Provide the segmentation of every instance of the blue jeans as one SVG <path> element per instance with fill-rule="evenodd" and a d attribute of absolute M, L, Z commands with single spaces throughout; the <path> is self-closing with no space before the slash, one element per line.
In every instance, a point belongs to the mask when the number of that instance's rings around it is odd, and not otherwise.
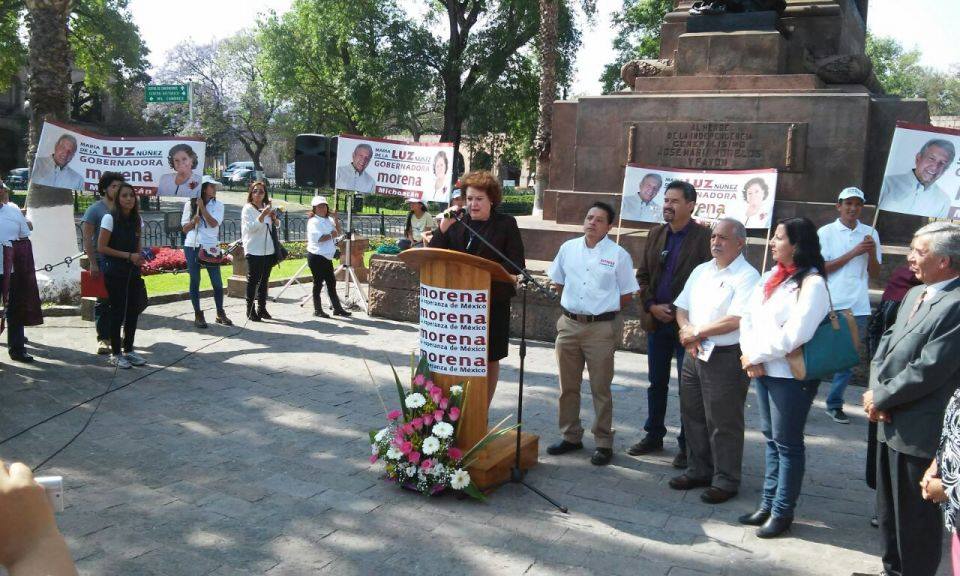
<path fill-rule="evenodd" d="M 109 341 L 110 337 L 110 306 L 109 299 L 97 298 L 94 308 L 94 318 L 97 337 L 98 341 Z M 105 269 L 105 258 L 97 254 L 98 265 L 101 272 Z"/>
<path fill-rule="evenodd" d="M 842 409 L 844 401 L 844 393 L 847 386 L 852 377 L 852 370 L 848 369 L 835 373 L 833 379 L 830 391 L 826 401 L 827 409 Z M 866 333 L 866 329 L 870 318 L 869 314 L 864 316 L 855 316 L 855 320 L 857 327 L 860 340 L 864 340 Z"/>
<path fill-rule="evenodd" d="M 667 403 L 671 361 L 675 356 L 676 360 L 679 380 L 682 369 L 683 358 L 685 351 L 678 338 L 678 329 L 675 323 L 662 326 L 648 335 L 647 348 L 649 387 L 647 391 L 648 415 L 644 425 L 644 429 L 648 436 L 656 440 L 662 440 L 666 434 L 666 429 L 664 423 Z M 685 450 L 685 440 L 681 423 L 681 430 L 677 440 L 681 450 Z"/>
<path fill-rule="evenodd" d="M 792 518 L 801 489 L 805 466 L 804 430 L 808 414 L 819 385 L 819 380 L 801 381 L 790 378 L 763 376 L 754 380 L 761 420 L 761 431 L 766 441 L 765 456 L 765 477 L 762 490 L 761 509 L 771 511 L 774 516 Z"/>
<path fill-rule="evenodd" d="M 184 247 L 184 252 L 186 259 L 188 272 L 190 277 L 189 288 L 190 297 L 195 313 L 201 313 L 199 298 L 199 291 L 201 267 L 198 258 L 199 248 L 191 247 Z M 209 266 L 207 270 L 214 292 L 214 298 L 217 312 L 223 312 L 223 292 L 222 279 L 219 266 Z"/>

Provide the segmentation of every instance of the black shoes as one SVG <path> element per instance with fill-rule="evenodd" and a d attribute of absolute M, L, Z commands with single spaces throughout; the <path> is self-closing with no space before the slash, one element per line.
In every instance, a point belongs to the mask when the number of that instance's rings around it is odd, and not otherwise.
<path fill-rule="evenodd" d="M 627 454 L 634 456 L 642 455 L 662 451 L 663 449 L 663 443 L 662 439 L 658 440 L 653 439 L 649 436 L 645 436 L 642 440 L 633 445 L 627 450 Z"/>
<path fill-rule="evenodd" d="M 30 363 L 34 362 L 34 357 L 29 354 L 25 351 L 11 351 L 9 354 L 11 360 L 18 362 L 26 363 Z"/>
<path fill-rule="evenodd" d="M 330 315 L 325 312 L 321 309 L 315 309 L 314 314 L 312 314 L 316 317 L 325 318 L 330 318 Z"/>
<path fill-rule="evenodd" d="M 681 450 L 674 458 L 672 462 L 672 466 L 677 469 L 686 469 L 688 466 L 687 454 L 686 454 L 685 450 Z"/>
<path fill-rule="evenodd" d="M 738 520 L 741 524 L 755 526 L 761 526 L 771 517 L 770 511 L 761 509 L 759 509 L 752 513 L 740 516 Z"/>
<path fill-rule="evenodd" d="M 669 487 L 675 490 L 690 490 L 696 488 L 706 487 L 710 486 L 711 480 L 708 478 L 700 479 L 691 477 L 685 474 L 672 478 L 668 483 Z"/>
<path fill-rule="evenodd" d="M 712 486 L 700 494 L 700 498 L 704 503 L 713 504 L 719 504 L 731 499 L 737 495 L 737 491 L 729 491 Z"/>
<path fill-rule="evenodd" d="M 258 308 L 257 315 L 261 318 L 259 319 L 268 320 L 272 319 L 272 317 L 267 311 L 264 305 Z"/>
<path fill-rule="evenodd" d="M 771 515 L 763 525 L 758 529 L 756 534 L 758 538 L 768 539 L 776 537 L 788 531 L 792 523 L 792 517 L 780 517 Z"/>
<path fill-rule="evenodd" d="M 261 318 L 252 304 L 248 304 L 247 308 L 247 312 L 246 316 L 250 321 L 259 322 L 261 321 Z"/>
<path fill-rule="evenodd" d="M 336 316 L 350 317 L 352 314 L 346 310 L 342 308 L 334 310 L 333 315 Z"/>
<path fill-rule="evenodd" d="M 582 442 L 573 443 L 565 440 L 561 440 L 558 442 L 547 447 L 547 453 L 551 455 L 562 455 L 573 451 L 582 449 L 583 445 Z"/>
<path fill-rule="evenodd" d="M 591 458 L 591 464 L 598 466 L 605 466 L 611 462 L 613 454 L 611 448 L 597 448 Z"/>

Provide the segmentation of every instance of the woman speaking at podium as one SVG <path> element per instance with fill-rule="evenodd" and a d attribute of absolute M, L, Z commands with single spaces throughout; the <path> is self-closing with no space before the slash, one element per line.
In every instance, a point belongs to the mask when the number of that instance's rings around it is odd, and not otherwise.
<path fill-rule="evenodd" d="M 442 248 L 464 252 L 501 264 L 512 275 L 520 274 L 516 267 L 525 268 L 524 249 L 521 236 L 516 220 L 511 216 L 495 211 L 502 199 L 502 189 L 494 176 L 489 171 L 476 171 L 467 174 L 460 179 L 466 194 L 466 200 L 464 208 L 454 207 L 443 214 L 438 227 L 429 244 L 430 248 Z M 507 356 L 510 318 L 510 301 L 516 293 L 514 284 L 493 281 L 491 289 L 488 346 L 488 402 L 493 397 L 499 377 L 499 361 Z M 474 232 L 498 249 L 509 261 L 505 260 L 474 236 Z"/>

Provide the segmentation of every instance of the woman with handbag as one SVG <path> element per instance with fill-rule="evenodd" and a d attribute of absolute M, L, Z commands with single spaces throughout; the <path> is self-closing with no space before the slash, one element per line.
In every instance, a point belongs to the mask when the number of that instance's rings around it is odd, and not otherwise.
<path fill-rule="evenodd" d="M 217 311 L 216 322 L 228 326 L 233 326 L 224 309 L 223 287 L 219 262 L 224 258 L 219 247 L 219 226 L 224 216 L 224 205 L 216 199 L 216 189 L 219 183 L 205 176 L 200 188 L 200 196 L 185 202 L 181 222 L 182 229 L 186 236 L 184 242 L 184 253 L 190 278 L 189 291 L 195 315 L 194 326 L 203 330 L 208 327 L 203 312 L 200 307 L 199 294 L 201 267 L 206 267 L 214 293 L 214 299 Z"/>
<path fill-rule="evenodd" d="M 102 270 L 110 304 L 110 339 L 111 349 L 110 364 L 119 368 L 128 369 L 132 366 L 142 366 L 147 362 L 132 350 L 139 316 L 147 306 L 147 294 L 140 272 L 144 260 L 141 254 L 141 230 L 143 224 L 138 212 L 138 200 L 131 184 L 123 183 L 117 193 L 117 200 L 112 211 L 104 215 L 101 221 L 97 252 L 105 257 L 106 268 Z M 121 342 L 121 330 L 124 336 Z"/>
<path fill-rule="evenodd" d="M 755 385 L 763 435 L 766 441 L 765 456 L 765 474 L 760 505 L 755 512 L 739 517 L 742 524 L 758 526 L 757 537 L 770 538 L 780 535 L 790 527 L 801 488 L 805 463 L 804 430 L 808 414 L 819 384 L 819 379 L 799 379 L 794 376 L 787 355 L 810 341 L 831 308 L 825 280 L 826 272 L 816 228 L 807 218 L 789 218 L 779 222 L 770 243 L 771 255 L 775 262 L 774 269 L 763 275 L 741 317 L 740 331 L 743 367 Z"/>
<path fill-rule="evenodd" d="M 249 185 L 247 201 L 241 212 L 241 233 L 247 264 L 247 282 L 246 293 L 247 309 L 246 314 L 248 319 L 254 321 L 273 318 L 265 309 L 271 269 L 275 262 L 275 249 L 272 229 L 277 219 L 277 213 L 272 209 L 264 180 L 257 180 Z M 253 307 L 256 299 L 257 308 Z"/>
<path fill-rule="evenodd" d="M 341 306 L 336 289 L 336 282 L 332 262 L 337 251 L 335 239 L 340 233 L 340 224 L 335 213 L 331 215 L 326 198 L 322 196 L 315 196 L 311 203 L 310 217 L 307 223 L 307 261 L 313 277 L 313 285 L 312 292 L 314 307 L 314 316 L 325 318 L 330 316 L 322 310 L 321 299 L 321 291 L 325 282 L 332 307 L 333 315 L 348 317 L 352 315 Z"/>

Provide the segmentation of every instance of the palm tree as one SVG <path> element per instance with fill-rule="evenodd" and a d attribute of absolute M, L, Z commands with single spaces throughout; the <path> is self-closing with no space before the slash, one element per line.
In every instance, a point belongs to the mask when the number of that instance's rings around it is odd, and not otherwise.
<path fill-rule="evenodd" d="M 67 120 L 69 107 L 72 53 L 68 42 L 68 20 L 71 8 L 71 0 L 24 0 L 27 11 L 26 23 L 29 34 L 28 83 L 28 96 L 30 104 L 29 138 L 27 159 L 31 164 L 37 153 L 37 146 L 45 118 Z M 76 253 L 78 247 L 74 232 L 72 191 L 64 189 L 38 185 L 31 181 L 26 202 L 29 217 L 34 224 L 34 258 L 37 265 L 54 264 Z M 47 301 L 61 301 L 74 298 L 80 288 L 78 267 L 59 266 L 51 271 L 38 273 L 42 298 Z"/>
<path fill-rule="evenodd" d="M 537 154 L 536 178 L 534 204 L 534 214 L 542 213 L 543 194 L 548 182 L 548 178 L 552 132 L 552 108 L 556 95 L 557 73 L 558 16 L 559 0 L 539 0 L 540 26 L 538 36 L 538 53 L 541 66 L 539 105 L 539 117 L 535 143 Z"/>

